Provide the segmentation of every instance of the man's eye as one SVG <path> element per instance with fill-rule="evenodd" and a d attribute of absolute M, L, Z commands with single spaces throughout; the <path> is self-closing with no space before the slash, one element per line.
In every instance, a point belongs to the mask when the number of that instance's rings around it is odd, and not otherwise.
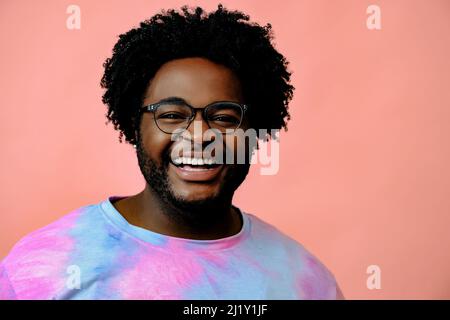
<path fill-rule="evenodd" d="M 160 119 L 184 119 L 187 117 L 185 116 L 180 114 L 174 113 L 166 113 L 159 116 Z"/>
<path fill-rule="evenodd" d="M 240 120 L 236 118 L 231 116 L 224 115 L 220 115 L 218 116 L 213 116 L 215 117 L 211 118 L 211 121 L 219 122 L 234 123 L 238 123 L 239 121 Z"/>

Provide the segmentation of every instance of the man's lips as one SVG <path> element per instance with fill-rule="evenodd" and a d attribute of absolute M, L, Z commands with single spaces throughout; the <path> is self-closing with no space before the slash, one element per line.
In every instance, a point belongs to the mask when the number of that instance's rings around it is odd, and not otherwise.
<path fill-rule="evenodd" d="M 169 162 L 169 167 L 173 169 L 176 175 L 182 180 L 189 181 L 193 181 L 204 182 L 212 180 L 217 177 L 222 170 L 224 166 L 223 164 L 217 165 L 213 167 L 209 167 L 190 165 L 177 166 L 170 161 Z"/>

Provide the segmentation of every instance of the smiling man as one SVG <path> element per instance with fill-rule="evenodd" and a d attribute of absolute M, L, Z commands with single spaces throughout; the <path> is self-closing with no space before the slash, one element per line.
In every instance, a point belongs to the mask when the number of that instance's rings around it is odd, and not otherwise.
<path fill-rule="evenodd" d="M 206 14 L 201 8 L 163 11 L 121 36 L 114 48 L 112 57 L 104 63 L 105 71 L 101 83 L 106 90 L 102 100 L 108 107 L 107 117 L 126 141 L 135 147 L 140 169 L 146 182 L 144 190 L 132 196 L 112 196 L 98 203 L 81 207 L 51 224 L 23 238 L 0 264 L 0 298 L 7 299 L 334 299 L 343 298 L 333 275 L 324 265 L 300 244 L 255 215 L 244 212 L 232 204 L 233 194 L 244 180 L 250 168 L 250 160 L 259 139 L 270 138 L 271 132 L 285 127 L 289 116 L 287 107 L 293 92 L 286 60 L 271 44 L 271 27 L 249 22 L 249 17 L 239 11 L 228 11 L 220 5 L 216 11 Z M 257 134 L 242 138 L 239 133 L 252 131 Z M 244 155 L 244 162 L 236 160 L 240 150 Z"/>

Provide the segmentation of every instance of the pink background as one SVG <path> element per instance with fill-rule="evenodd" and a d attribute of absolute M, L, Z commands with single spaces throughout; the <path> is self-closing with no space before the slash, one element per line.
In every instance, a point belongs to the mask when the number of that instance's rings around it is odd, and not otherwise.
<path fill-rule="evenodd" d="M 291 107 L 292 120 L 287 133 L 281 135 L 280 172 L 274 176 L 261 176 L 257 166 L 238 192 L 234 202 L 246 211 L 256 214 L 301 242 L 327 265 L 335 275 L 348 299 L 419 299 L 450 298 L 450 193 L 450 128 L 448 124 L 450 117 L 450 0 L 419 1 L 355 1 L 282 1 L 222 1 L 227 8 L 243 10 L 261 25 L 270 22 L 274 28 L 277 48 L 289 59 L 296 91 Z M 99 202 L 109 195 L 126 195 L 139 192 L 144 186 L 131 145 L 118 144 L 118 135 L 111 125 L 104 126 L 106 107 L 101 104 L 102 91 L 99 85 L 104 59 L 109 56 L 116 37 L 163 8 L 180 7 L 186 1 L 0 1 L 0 39 L 1 43 L 0 78 L 0 107 L 2 153 L 0 171 L 2 200 L 0 204 L 0 257 L 5 256 L 14 243 L 26 234 L 83 205 Z M 371 31 L 366 28 L 366 7 L 371 4 L 380 5 L 382 29 Z M 81 30 L 68 30 L 66 8 L 71 3 L 81 7 Z M 374 264 L 381 268 L 381 290 L 370 290 L 366 287 L 367 267 Z M 190 5 L 200 4 L 209 11 L 217 7 L 215 1 L 189 1 Z"/>

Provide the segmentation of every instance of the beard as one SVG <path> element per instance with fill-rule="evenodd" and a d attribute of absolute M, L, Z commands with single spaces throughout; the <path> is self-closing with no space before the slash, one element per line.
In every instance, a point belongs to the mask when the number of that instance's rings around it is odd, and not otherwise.
<path fill-rule="evenodd" d="M 172 220 L 178 223 L 190 226 L 194 228 L 199 228 L 216 223 L 223 220 L 228 211 L 223 209 L 225 204 L 230 203 L 235 191 L 245 179 L 250 169 L 250 163 L 240 164 L 229 164 L 218 193 L 212 196 L 197 200 L 189 200 L 177 195 L 168 178 L 168 170 L 170 162 L 170 154 L 169 150 L 163 153 L 160 166 L 152 159 L 151 159 L 141 143 L 141 139 L 138 139 L 136 146 L 136 152 L 140 169 L 149 187 L 153 190 L 155 195 L 160 199 L 164 207 L 164 213 Z"/>

